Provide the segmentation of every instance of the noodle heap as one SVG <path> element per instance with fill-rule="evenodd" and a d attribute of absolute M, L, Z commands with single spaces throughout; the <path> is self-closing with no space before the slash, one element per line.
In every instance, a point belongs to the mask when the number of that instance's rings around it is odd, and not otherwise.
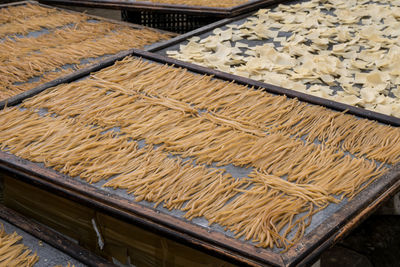
<path fill-rule="evenodd" d="M 1 225 L 0 230 L 0 265 L 5 266 L 33 266 L 37 262 L 39 258 L 35 253 L 31 255 L 32 251 L 27 247 L 21 243 L 22 237 L 15 232 L 11 234 L 7 234 L 4 229 L 3 225 Z"/>
<path fill-rule="evenodd" d="M 149 29 L 137 29 L 108 22 L 91 20 L 86 15 L 42 7 L 38 5 L 29 4 L 0 9 L 0 38 L 4 38 L 4 42 L 0 42 L 0 59 L 1 63 L 0 72 L 0 101 L 71 72 L 87 65 L 83 60 L 93 61 L 93 58 L 116 53 L 133 47 L 140 48 L 144 46 L 171 37 L 166 34 L 162 34 Z M 46 31 L 40 35 L 28 34 L 35 31 Z"/>
<path fill-rule="evenodd" d="M 49 13 L 56 12 L 56 10 L 47 8 L 37 5 L 34 6 L 30 4 L 26 4 L 28 5 L 23 5 L 11 6 L 7 8 L 1 8 L 0 11 L 0 23 L 4 24 L 5 23 L 13 21 L 16 18 L 23 19 L 28 17 L 45 16 L 49 14 Z"/>
<path fill-rule="evenodd" d="M 0 148 L 23 158 L 36 162 L 42 162 L 60 172 L 92 182 L 107 180 L 104 186 L 125 189 L 134 195 L 136 201 L 145 200 L 165 207 L 184 211 L 187 219 L 203 217 L 211 223 L 216 223 L 261 247 L 290 247 L 303 236 L 313 214 L 333 203 L 338 203 L 345 197 L 350 199 L 387 170 L 387 164 L 396 164 L 400 158 L 400 133 L 399 129 L 305 103 L 227 82 L 191 73 L 185 70 L 128 57 L 123 60 L 80 81 L 59 85 L 23 102 L 22 106 L 7 108 L 0 113 Z M 228 165 L 252 169 L 248 177 L 235 177 L 223 169 L 214 167 Z"/>

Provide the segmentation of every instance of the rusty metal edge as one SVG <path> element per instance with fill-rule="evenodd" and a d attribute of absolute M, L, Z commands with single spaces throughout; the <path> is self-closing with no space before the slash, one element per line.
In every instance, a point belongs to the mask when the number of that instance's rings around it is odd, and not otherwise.
<path fill-rule="evenodd" d="M 53 170 L 41 167 L 33 163 L 8 153 L 0 151 L 0 170 L 9 174 L 11 177 L 40 188 L 85 205 L 137 226 L 160 234 L 178 242 L 236 264 L 250 266 L 283 266 L 283 262 L 280 254 L 260 249 L 218 232 L 210 232 L 204 228 L 184 220 L 160 213 L 155 210 L 141 205 L 121 197 L 107 193 L 88 184 L 72 178 L 67 177 Z"/>
<path fill-rule="evenodd" d="M 8 208 L 3 205 L 0 205 L 0 218 L 1 218 L 42 241 L 50 245 L 60 251 L 67 254 L 77 260 L 89 266 L 97 267 L 115 267 L 117 266 L 100 257 L 94 254 L 88 250 L 71 241 L 53 230 L 39 223 L 20 214 L 15 211 Z"/>

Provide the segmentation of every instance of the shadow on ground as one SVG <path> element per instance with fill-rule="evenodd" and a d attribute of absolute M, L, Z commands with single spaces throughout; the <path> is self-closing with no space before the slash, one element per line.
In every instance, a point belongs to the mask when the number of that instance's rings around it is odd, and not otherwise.
<path fill-rule="evenodd" d="M 321 259 L 321 267 L 393 267 L 400 266 L 400 216 L 392 215 L 376 215 L 369 218 L 357 228 L 345 239 L 332 248 L 323 253 Z"/>

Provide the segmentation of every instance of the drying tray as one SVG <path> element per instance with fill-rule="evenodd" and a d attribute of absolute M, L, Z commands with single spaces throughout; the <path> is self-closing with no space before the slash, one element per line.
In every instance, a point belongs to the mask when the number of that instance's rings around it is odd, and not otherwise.
<path fill-rule="evenodd" d="M 45 89 L 53 86 L 56 84 L 72 81 L 71 77 L 76 75 L 72 73 L 55 79 L 52 81 L 44 83 L 37 87 L 17 95 L 4 100 L 0 102 L 0 109 L 7 105 L 13 105 L 17 99 L 28 97 L 36 94 Z M 140 25 L 129 23 L 97 16 L 85 14 L 90 18 L 96 21 L 104 21 L 126 26 L 130 27 L 134 29 L 150 29 L 157 32 L 170 34 L 176 37 L 176 34 L 169 32 Z M 13 6 L 19 6 L 28 4 L 32 4 L 37 5 L 48 8 L 55 9 L 77 14 L 82 14 L 79 12 L 73 11 L 56 7 L 46 5 L 38 3 L 37 2 L 28 0 L 29 1 L 23 1 L 5 4 L 0 4 L 0 8 L 5 8 Z M 90 71 L 94 71 L 99 69 L 97 63 L 92 63 Z M 153 44 L 145 45 L 145 48 L 151 48 Z M 77 71 L 78 73 L 82 71 L 85 72 L 86 68 Z M 38 35 L 42 34 L 40 30 L 38 33 L 32 33 Z M 100 58 L 107 57 L 107 55 L 99 57 Z"/>
<path fill-rule="evenodd" d="M 294 266 L 310 264 L 326 249 L 334 244 L 343 237 L 384 202 L 400 189 L 400 165 L 392 166 L 388 172 L 377 179 L 357 195 L 350 202 L 344 201 L 338 204 L 331 204 L 325 209 L 314 215 L 312 222 L 307 228 L 304 237 L 286 252 L 274 249 L 267 249 L 257 248 L 248 242 L 233 238 L 231 234 L 222 230 L 221 227 L 208 226 L 203 223 L 185 220 L 179 212 L 171 212 L 161 207 L 154 208 L 148 203 L 134 201 L 133 195 L 129 195 L 123 190 L 116 190 L 101 187 L 101 183 L 89 184 L 81 180 L 75 179 L 59 173 L 41 164 L 34 163 L 20 158 L 6 152 L 0 152 L 0 170 L 14 178 L 85 205 L 137 226 L 160 234 L 175 241 L 240 265 L 251 265 Z M 249 80 L 236 79 L 230 75 L 188 63 L 181 62 L 165 57 L 136 49 L 132 49 L 106 59 L 95 67 L 91 67 L 76 73 L 68 79 L 71 81 L 81 79 L 93 70 L 108 66 L 128 55 L 142 58 L 148 61 L 172 65 L 185 68 L 194 73 L 214 75 L 215 78 L 230 81 L 234 79 L 237 83 L 276 93 L 282 94 L 282 91 L 267 87 L 263 89 L 259 83 Z M 370 112 L 363 110 L 357 110 L 359 117 L 371 118 Z M 13 103 L 21 102 L 25 97 L 21 97 Z M 387 123 L 386 118 L 380 118 L 381 123 Z M 53 87 L 58 83 L 53 82 Z"/>
<path fill-rule="evenodd" d="M 179 33 L 185 33 L 215 22 L 223 18 L 227 18 L 232 17 L 274 4 L 283 2 L 287 0 L 250 0 L 243 4 L 227 8 L 218 7 L 196 6 L 173 4 L 166 4 L 146 1 L 126 0 L 87 0 L 83 1 L 69 0 L 40 0 L 41 3 L 60 5 L 69 5 L 100 8 L 122 9 L 121 13 L 123 20 L 152 27 Z"/>
<path fill-rule="evenodd" d="M 290 89 L 285 88 L 239 76 L 226 73 L 223 75 L 233 80 L 239 81 L 242 83 L 253 84 L 267 89 L 268 91 L 279 94 L 284 94 L 290 97 L 298 98 L 300 100 L 328 107 L 340 111 L 348 110 L 348 113 L 364 117 L 365 116 L 371 119 L 381 121 L 396 126 L 400 126 L 400 118 L 395 117 L 357 107 L 331 100 L 315 96 Z M 249 13 L 233 18 L 227 18 L 192 31 L 163 42 L 161 42 L 145 49 L 147 51 L 166 56 L 168 51 L 173 50 L 178 50 L 180 45 L 186 45 L 191 37 L 198 36 L 202 39 L 211 35 L 214 29 L 218 28 L 227 29 L 226 25 L 231 24 L 240 24 L 245 21 L 249 17 L 254 15 L 253 13 Z M 239 41 L 247 44 L 258 45 L 264 44 L 267 42 L 256 40 L 252 41 L 246 40 L 241 40 Z M 290 3 L 300 3 L 308 0 L 293 0 L 286 2 Z M 210 73 L 223 73 L 220 71 L 210 70 Z M 272 5 L 268 8 L 273 8 L 277 5 Z M 175 62 L 181 62 L 179 59 Z"/>
<path fill-rule="evenodd" d="M 222 18 L 227 17 L 231 17 L 248 12 L 273 4 L 286 1 L 284 0 L 250 0 L 243 4 L 227 8 L 217 7 L 197 6 L 173 4 L 166 4 L 146 1 L 126 0 L 86 0 L 82 1 L 72 0 L 39 0 L 39 2 L 49 4 L 68 5 L 103 8 L 130 10 L 150 11 L 167 12 L 182 13 L 196 15 L 208 15 Z"/>
<path fill-rule="evenodd" d="M 23 237 L 22 243 L 39 256 L 39 261 L 33 266 L 41 266 L 48 267 L 57 265 L 66 266 L 70 264 L 77 267 L 90 266 L 107 266 L 111 267 L 115 265 L 108 262 L 85 249 L 56 232 L 45 226 L 25 217 L 18 213 L 0 204 L 0 222 L 4 227 L 6 233 L 10 234 L 14 232 Z"/>

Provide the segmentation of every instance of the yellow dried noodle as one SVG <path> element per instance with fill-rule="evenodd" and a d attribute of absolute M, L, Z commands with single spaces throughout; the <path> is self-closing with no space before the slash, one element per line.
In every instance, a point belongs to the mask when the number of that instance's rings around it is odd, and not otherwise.
<path fill-rule="evenodd" d="M 288 247 L 301 238 L 314 213 L 332 203 L 336 203 L 344 197 L 351 198 L 388 169 L 383 164 L 378 167 L 376 159 L 390 165 L 399 161 L 399 129 L 323 108 L 227 82 L 219 81 L 207 76 L 196 75 L 183 70 L 128 57 L 112 66 L 102 70 L 81 81 L 57 86 L 23 102 L 21 106 L 8 108 L 0 112 L 0 148 L 32 161 L 43 162 L 47 166 L 73 177 L 77 176 L 91 183 L 108 178 L 104 186 L 124 189 L 135 195 L 135 201 L 145 200 L 167 208 L 185 211 L 185 218 L 205 217 L 210 223 L 217 223 L 262 247 Z M 219 165 L 231 164 L 253 169 L 247 178 L 234 177 L 222 170 L 207 166 L 212 163 Z M 40 116 L 36 113 L 39 109 L 48 110 L 48 115 Z M 135 140 L 144 140 L 146 145 L 141 148 Z M 390 138 L 385 135 L 389 132 L 393 134 Z"/>
<path fill-rule="evenodd" d="M 63 26 L 72 23 L 78 23 L 87 20 L 88 18 L 86 15 L 82 14 L 66 12 L 67 11 L 59 11 L 57 12 L 52 12 L 48 13 L 43 16 L 39 16 L 27 17 L 23 18 L 15 17 L 12 21 L 0 25 L 0 38 L 3 38 L 8 35 L 22 34 L 23 35 L 28 34 L 29 32 L 41 30 L 45 28 L 54 28 Z"/>
<path fill-rule="evenodd" d="M 248 179 L 237 180 L 233 178 L 222 170 L 212 169 L 201 166 L 194 166 L 191 161 L 183 162 L 175 159 L 169 158 L 167 154 L 149 147 L 145 149 L 138 149 L 135 143 L 129 143 L 127 137 L 117 137 L 110 134 L 100 134 L 100 129 L 86 127 L 73 120 L 61 121 L 51 117 L 41 117 L 33 111 L 20 111 L 16 108 L 10 108 L 1 115 L 2 123 L 7 124 L 0 132 L 9 137 L 0 140 L 3 145 L 2 149 L 8 147 L 11 152 L 22 157 L 41 162 L 71 176 L 79 175 L 91 182 L 120 173 L 117 177 L 110 179 L 105 185 L 128 190 L 136 196 L 136 201 L 145 200 L 157 203 L 163 203 L 164 207 L 171 209 L 181 209 L 188 212 L 184 215 L 189 219 L 202 216 L 223 225 L 230 216 L 225 216 L 223 221 L 218 214 L 228 211 L 227 202 L 241 192 L 252 196 L 254 192 L 253 188 L 246 190 L 255 181 Z M 311 197 L 315 197 L 314 203 L 319 207 L 335 200 L 327 195 L 322 189 L 315 191 L 316 186 L 302 185 L 303 190 L 294 194 L 298 198 L 305 200 L 310 200 L 304 197 L 306 190 Z M 279 239 L 279 232 L 285 224 L 294 229 L 302 220 L 290 221 L 290 215 L 283 215 L 286 219 L 274 228 L 273 226 L 267 233 L 273 236 L 274 242 L 261 243 L 262 246 L 281 245 L 289 244 L 285 237 Z M 263 240 L 265 232 L 255 232 L 252 237 L 254 241 Z M 16 112 L 21 113 L 16 121 L 6 121 L 7 116 L 15 115 Z M 271 188 L 277 192 L 292 193 L 286 189 L 277 189 L 271 184 Z M 270 203 L 275 203 L 275 198 L 269 198 Z M 29 138 L 21 133 L 27 133 L 29 128 Z M 249 227 L 243 221 L 243 228 Z M 289 198 L 289 202 L 293 203 L 293 199 Z M 40 124 L 44 127 L 34 127 Z M 284 201 L 280 200 L 281 204 L 285 205 Z M 310 209 L 313 204 L 307 204 Z"/>
<path fill-rule="evenodd" d="M 66 44 L 66 40 L 68 40 L 68 44 L 79 43 L 85 40 L 92 39 L 102 35 L 110 34 L 114 30 L 118 28 L 118 24 L 111 24 L 107 22 L 94 22 L 92 23 L 81 23 L 77 24 L 73 27 L 67 27 L 59 29 L 56 28 L 51 30 L 47 33 L 37 36 L 30 36 L 7 38 L 0 44 L 0 48 L 7 50 L 7 53 L 1 54 L 0 59 L 2 61 L 12 61 L 18 58 L 23 58 L 28 55 L 29 55 L 42 48 L 51 48 L 63 46 Z"/>
<path fill-rule="evenodd" d="M 0 23 L 3 24 L 12 21 L 16 18 L 23 18 L 37 16 L 44 16 L 48 14 L 56 11 L 55 9 L 51 9 L 28 3 L 23 5 L 11 6 L 7 8 L 1 8 L 0 11 Z"/>
<path fill-rule="evenodd" d="M 31 250 L 23 244 L 21 243 L 22 237 L 15 232 L 11 234 L 7 234 L 4 229 L 4 227 L 1 223 L 0 230 L 0 266 L 8 266 L 12 267 L 21 266 L 33 266 L 37 262 L 39 258 L 35 252 L 33 255 Z"/>
<path fill-rule="evenodd" d="M 338 112 L 334 112 L 321 106 L 309 105 L 294 99 L 289 99 L 283 96 L 277 96 L 258 90 L 250 90 L 239 85 L 218 80 L 213 80 L 208 76 L 202 76 L 187 72 L 187 71 L 151 63 L 131 58 L 126 59 L 93 75 L 93 80 L 108 81 L 107 86 L 117 85 L 112 89 L 127 94 L 137 92 L 144 93 L 148 95 L 159 95 L 193 104 L 198 108 L 210 111 L 218 111 L 219 115 L 225 116 L 240 122 L 245 122 L 264 131 L 273 132 L 279 132 L 298 137 L 304 137 L 311 142 L 316 139 L 323 144 L 343 149 L 357 155 L 393 164 L 400 160 L 400 132 L 398 128 L 380 124 L 366 119 L 359 119 L 354 116 Z"/>
<path fill-rule="evenodd" d="M 121 132 L 134 139 L 143 139 L 152 144 L 162 144 L 162 149 L 187 157 L 195 157 L 198 162 L 210 164 L 215 162 L 219 165 L 232 164 L 239 166 L 251 166 L 278 176 L 287 175 L 289 180 L 304 183 L 318 183 L 322 184 L 335 194 L 343 194 L 351 198 L 364 182 L 382 173 L 386 168 L 377 169 L 375 162 L 354 158 L 337 149 L 307 142 L 294 138 L 280 131 L 265 133 L 251 125 L 219 116 L 218 112 L 204 113 L 200 114 L 190 106 L 165 97 L 148 97 L 132 92 L 129 96 L 121 92 L 119 83 L 106 82 L 95 74 L 93 80 L 88 79 L 77 83 L 58 87 L 56 92 L 44 94 L 24 103 L 24 107 L 33 107 L 37 105 L 50 111 L 66 117 L 74 117 L 79 120 L 105 127 L 121 126 Z M 330 181 L 331 173 L 340 173 L 341 179 Z M 345 186 L 338 182 L 342 180 L 349 181 Z M 357 168 L 365 171 L 360 173 Z M 79 94 L 75 89 L 79 87 Z"/>
<path fill-rule="evenodd" d="M 101 88 L 126 94 L 143 93 L 147 95 L 162 96 L 166 98 L 193 104 L 199 109 L 206 109 L 214 113 L 222 119 L 227 118 L 246 126 L 253 134 L 262 131 L 299 137 L 305 137 L 310 143 L 316 139 L 323 144 L 330 147 L 343 149 L 353 154 L 392 164 L 399 161 L 400 139 L 400 132 L 397 128 L 379 124 L 365 119 L 359 119 L 354 116 L 332 111 L 322 107 L 309 105 L 303 102 L 281 96 L 276 96 L 260 91 L 247 89 L 241 86 L 189 73 L 187 71 L 150 63 L 135 59 L 128 58 L 113 66 L 96 73 L 89 79 L 79 85 L 84 84 L 88 87 L 90 83 L 95 88 Z"/>
<path fill-rule="evenodd" d="M 3 64 L 0 68 L 0 101 L 32 88 L 38 85 L 76 70 L 86 65 L 82 60 L 116 53 L 134 47 L 139 48 L 163 39 L 167 39 L 171 36 L 148 29 L 134 29 L 130 27 L 112 23 L 99 21 L 94 22 L 90 20 L 88 16 L 29 4 L 20 6 L 0 9 L 4 13 L 8 12 L 3 10 L 11 9 L 10 14 L 20 14 L 20 17 L 16 17 L 5 20 L 0 26 L 0 38 L 5 37 L 5 41 L 0 44 L 1 51 L 0 60 Z M 48 30 L 39 36 L 31 35 L 19 37 L 12 34 L 24 34 L 43 29 Z M 66 64 L 71 67 L 65 68 Z M 21 9 L 20 13 L 16 12 Z M 9 35 L 13 35 L 11 39 Z"/>

